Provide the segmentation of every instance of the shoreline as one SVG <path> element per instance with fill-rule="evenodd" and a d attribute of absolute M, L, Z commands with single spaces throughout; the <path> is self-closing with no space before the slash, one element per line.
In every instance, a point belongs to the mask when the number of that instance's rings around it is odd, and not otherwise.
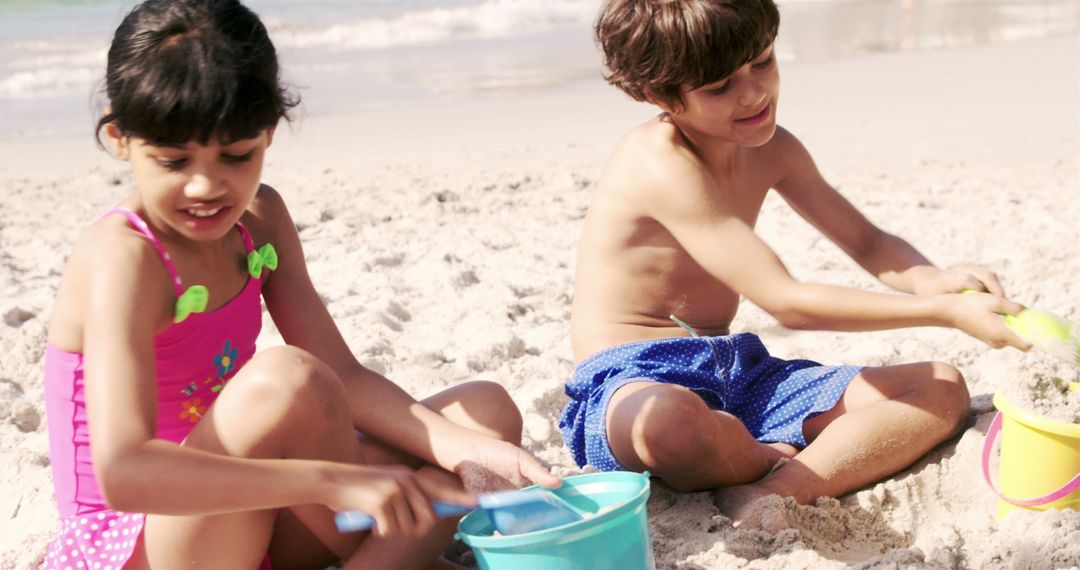
<path fill-rule="evenodd" d="M 456 0 L 437 10 L 423 3 L 382 0 L 349 7 L 326 0 L 318 2 L 287 0 L 265 4 L 253 0 L 253 7 L 266 18 L 282 58 L 284 81 L 300 88 L 317 113 L 373 112 L 402 104 L 456 104 L 491 93 L 512 96 L 516 93 L 554 89 L 598 77 L 602 59 L 593 42 L 590 17 L 601 0 L 559 0 L 543 7 L 528 0 Z M 995 0 L 991 2 L 943 2 L 923 0 L 779 0 L 783 24 L 776 45 L 781 63 L 821 62 L 875 54 L 947 50 L 1050 37 L 1080 31 L 1080 6 L 1068 0 Z M 79 122 L 92 123 L 103 73 L 107 38 L 113 25 L 136 0 L 106 0 L 74 7 L 58 0 L 43 1 L 37 10 L 15 3 L 0 8 L 9 21 L 0 26 L 11 38 L 0 42 L 0 100 L 7 102 L 0 114 L 0 140 L 66 137 L 82 133 Z M 41 35 L 46 21 L 54 31 Z M 64 40 L 55 37 L 55 29 L 64 32 Z"/>
<path fill-rule="evenodd" d="M 1004 161 L 1039 146 L 1030 134 L 1053 130 L 1061 119 L 1080 129 L 1077 113 L 1077 56 L 1068 49 L 1076 44 L 1077 32 L 1050 37 L 942 50 L 863 54 L 835 60 L 784 63 L 781 67 L 783 82 L 779 122 L 802 139 L 824 170 L 885 169 L 892 156 L 910 154 L 902 147 L 913 139 L 928 143 L 943 160 Z M 271 172 L 280 164 L 287 167 L 368 168 L 426 159 L 449 168 L 485 152 L 501 152 L 508 156 L 530 148 L 585 164 L 601 161 L 624 131 L 658 113 L 654 107 L 630 99 L 597 77 L 545 89 L 483 93 L 461 101 L 430 101 L 364 110 L 323 112 L 300 109 L 297 122 L 280 124 L 268 166 Z M 123 168 L 106 153 L 95 146 L 91 124 L 83 135 L 0 138 L 0 177 L 75 172 L 92 168 Z M 1052 83 L 1058 87 L 1040 92 L 1037 100 L 1027 101 L 1016 92 L 1016 84 L 1041 84 L 1040 66 L 1018 66 L 1013 70 L 1000 69 L 999 60 L 1010 58 L 1045 59 L 1049 53 L 1062 56 Z M 871 165 L 849 160 L 837 133 L 850 140 L 849 126 L 834 124 L 846 117 L 860 127 L 857 132 L 864 140 L 889 146 L 888 152 L 873 153 Z M 876 119 L 892 113 L 897 104 L 919 115 L 909 122 Z M 968 59 L 974 63 L 970 78 L 949 67 L 954 59 Z M 993 141 L 1010 137 L 1025 139 L 1016 149 Z M 976 91 L 978 104 L 964 105 L 965 91 Z M 896 66 L 904 75 L 892 76 L 879 70 Z M 1076 149 L 1076 137 L 1063 137 L 1061 142 Z M 821 144 L 828 155 L 825 160 L 815 148 Z M 833 146 L 844 152 L 831 154 Z"/>

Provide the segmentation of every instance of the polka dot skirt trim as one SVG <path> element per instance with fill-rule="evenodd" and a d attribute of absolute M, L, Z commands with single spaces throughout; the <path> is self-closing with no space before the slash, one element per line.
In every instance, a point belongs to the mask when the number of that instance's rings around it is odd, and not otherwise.
<path fill-rule="evenodd" d="M 132 555 L 145 521 L 145 514 L 106 511 L 68 517 L 61 522 L 61 530 L 50 545 L 43 567 L 47 570 L 120 570 Z"/>

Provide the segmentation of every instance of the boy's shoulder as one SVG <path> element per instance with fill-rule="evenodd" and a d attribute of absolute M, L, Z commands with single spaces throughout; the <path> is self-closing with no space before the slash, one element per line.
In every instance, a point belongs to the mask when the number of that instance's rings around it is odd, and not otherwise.
<path fill-rule="evenodd" d="M 626 158 L 635 162 L 646 169 L 667 166 L 684 166 L 699 165 L 698 157 L 679 130 L 665 115 L 661 114 L 633 128 L 624 135 L 618 142 L 613 156 Z"/>
<path fill-rule="evenodd" d="M 672 188 L 679 187 L 682 191 L 676 194 L 693 196 L 699 193 L 709 193 L 721 173 L 711 170 L 706 162 L 675 125 L 661 115 L 630 130 L 617 143 L 604 173 L 606 185 L 616 192 L 643 195 L 661 193 L 667 201 L 673 197 Z M 768 171 L 777 181 L 809 158 L 807 151 L 791 132 L 777 125 L 775 135 L 762 146 L 746 149 L 756 172 Z"/>
<path fill-rule="evenodd" d="M 786 169 L 809 158 L 809 153 L 798 138 L 788 130 L 778 124 L 774 135 L 770 141 L 761 147 L 763 158 L 777 164 L 778 168 Z"/>
<path fill-rule="evenodd" d="M 676 127 L 660 115 L 628 131 L 617 143 L 604 172 L 604 180 L 609 188 L 618 192 L 640 195 L 671 187 L 673 183 L 688 184 L 703 180 L 707 173 L 703 163 Z"/>

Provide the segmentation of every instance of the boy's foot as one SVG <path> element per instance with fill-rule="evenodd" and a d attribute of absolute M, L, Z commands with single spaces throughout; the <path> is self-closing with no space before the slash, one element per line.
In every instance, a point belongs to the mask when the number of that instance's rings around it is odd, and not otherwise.
<path fill-rule="evenodd" d="M 786 500 L 768 490 L 750 484 L 717 489 L 713 493 L 714 503 L 724 515 L 731 519 L 734 527 L 760 530 L 773 534 L 792 527 L 784 515 Z"/>
<path fill-rule="evenodd" d="M 788 459 L 793 458 L 800 450 L 794 446 L 786 443 L 775 442 L 771 443 L 763 444 L 778 451 L 783 455 L 784 459 L 781 459 L 779 463 L 775 466 L 774 466 L 770 472 L 775 470 L 780 464 L 784 463 Z"/>

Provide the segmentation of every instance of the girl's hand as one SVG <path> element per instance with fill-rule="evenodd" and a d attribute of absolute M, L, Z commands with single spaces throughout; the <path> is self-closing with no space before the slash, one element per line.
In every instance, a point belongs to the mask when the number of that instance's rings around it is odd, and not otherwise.
<path fill-rule="evenodd" d="M 562 483 L 561 479 L 552 474 L 534 457 L 519 447 L 508 442 L 494 439 L 489 439 L 471 449 L 467 459 L 459 463 L 454 469 L 468 490 L 478 493 L 514 489 L 535 483 L 550 488 L 558 488 Z"/>
<path fill-rule="evenodd" d="M 476 498 L 473 493 L 466 491 L 461 480 L 454 474 L 432 465 L 425 464 L 416 471 L 416 478 L 425 495 L 435 501 L 472 508 L 476 506 Z"/>
<path fill-rule="evenodd" d="M 952 326 L 996 348 L 1011 346 L 1022 351 L 1028 351 L 1032 345 L 1015 334 L 1005 323 L 1004 315 L 1015 314 L 1024 309 L 1023 305 L 1004 298 L 985 293 L 972 293 L 968 294 L 943 295 L 944 306 Z"/>
<path fill-rule="evenodd" d="M 966 264 L 959 264 L 944 270 L 939 270 L 919 280 L 914 286 L 915 294 L 925 296 L 949 293 L 958 293 L 965 290 L 970 290 L 980 292 L 987 292 L 995 296 L 1003 298 L 1004 294 L 1003 289 L 997 276 L 993 271 L 976 265 Z"/>
<path fill-rule="evenodd" d="M 334 464 L 329 466 L 330 498 L 325 504 L 334 511 L 353 510 L 362 511 L 376 520 L 372 532 L 379 537 L 400 536 L 420 537 L 430 532 L 437 520 L 429 499 L 415 473 L 407 467 L 393 465 L 365 466 Z M 436 493 L 439 500 L 454 504 L 471 505 L 476 500 L 458 487 L 425 481 L 424 485 Z"/>

